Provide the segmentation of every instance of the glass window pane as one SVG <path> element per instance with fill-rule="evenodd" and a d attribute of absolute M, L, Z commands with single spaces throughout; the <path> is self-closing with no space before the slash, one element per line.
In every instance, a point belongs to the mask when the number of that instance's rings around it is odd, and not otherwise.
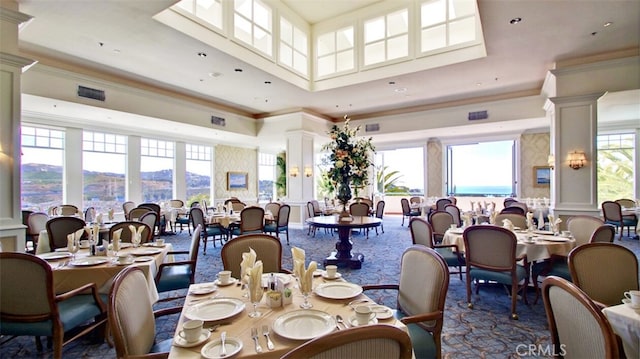
<path fill-rule="evenodd" d="M 442 25 L 437 27 L 422 30 L 421 35 L 421 51 L 424 52 L 441 48 L 446 47 L 446 26 Z"/>
<path fill-rule="evenodd" d="M 203 20 L 207 22 L 215 27 L 219 29 L 223 29 L 222 15 L 223 17 L 222 7 L 222 3 L 218 0 L 198 0 L 197 3 L 196 15 Z"/>
<path fill-rule="evenodd" d="M 287 21 L 283 18 L 281 18 L 280 25 L 280 37 L 282 42 L 284 42 L 289 45 L 293 45 L 293 26 Z"/>
<path fill-rule="evenodd" d="M 512 196 L 514 182 L 513 175 L 513 151 L 514 141 L 495 141 L 464 145 L 448 146 L 448 153 L 450 154 L 448 171 L 449 175 L 448 193 L 457 196 L 484 196 L 488 195 L 503 196 Z M 492 171 L 486 171 L 489 167 Z"/>
<path fill-rule="evenodd" d="M 471 41 L 475 40 L 475 17 L 470 17 L 458 21 L 454 21 L 450 22 L 449 29 L 449 38 L 450 40 L 449 45 L 453 45 L 457 44 Z"/>
<path fill-rule="evenodd" d="M 252 0 L 235 0 L 234 3 L 234 9 L 236 13 L 240 14 L 244 17 L 249 19 L 252 18 Z"/>
<path fill-rule="evenodd" d="M 297 71 L 301 73 L 306 75 L 308 71 L 307 68 L 307 57 L 297 52 L 293 52 L 293 68 Z"/>
<path fill-rule="evenodd" d="M 404 35 L 396 38 L 389 39 L 387 43 L 387 60 L 389 60 L 408 56 L 408 35 Z"/>
<path fill-rule="evenodd" d="M 106 214 L 111 207 L 117 211 L 119 211 L 125 198 L 125 181 L 126 155 L 120 154 L 88 151 L 83 153 L 83 208 L 94 207 L 97 213 L 101 213 Z"/>
<path fill-rule="evenodd" d="M 408 11 L 407 9 L 388 15 L 387 18 L 387 36 L 391 37 L 408 32 Z"/>
<path fill-rule="evenodd" d="M 355 67 L 354 57 L 354 53 L 353 49 L 348 51 L 344 51 L 337 54 L 337 59 L 336 64 L 337 68 L 337 72 L 340 72 L 354 69 Z"/>
<path fill-rule="evenodd" d="M 354 31 L 353 27 L 349 27 L 338 31 L 336 34 L 336 51 L 341 51 L 347 49 L 354 48 Z"/>
<path fill-rule="evenodd" d="M 365 65 L 369 65 L 385 61 L 385 43 L 381 41 L 381 42 L 370 44 L 365 46 L 364 51 L 364 61 Z"/>
<path fill-rule="evenodd" d="M 294 66 L 293 65 L 292 61 L 293 53 L 292 49 L 288 46 L 283 43 L 282 43 L 280 47 L 280 62 L 290 67 Z"/>
<path fill-rule="evenodd" d="M 328 33 L 330 34 L 325 34 L 318 37 L 317 44 L 317 52 L 319 57 L 326 55 L 326 54 L 335 52 L 335 40 L 334 33 Z"/>
<path fill-rule="evenodd" d="M 364 40 L 366 44 L 383 39 L 385 35 L 385 21 L 383 16 L 378 18 L 366 21 L 364 25 Z"/>
<path fill-rule="evenodd" d="M 336 72 L 335 67 L 335 55 L 330 55 L 319 58 L 318 59 L 317 63 L 318 67 L 317 72 L 318 72 L 318 76 L 323 76 L 334 73 Z"/>
<path fill-rule="evenodd" d="M 255 1 L 254 4 L 253 22 L 259 26 L 267 31 L 271 32 L 272 26 L 272 22 L 271 9 L 267 6 L 259 1 Z"/>
<path fill-rule="evenodd" d="M 257 27 L 254 27 L 254 31 L 255 37 L 254 47 L 264 53 L 270 56 L 272 53 L 272 39 L 271 35 L 265 32 L 261 29 Z"/>
<path fill-rule="evenodd" d="M 421 28 L 439 23 L 446 21 L 446 0 L 432 0 L 426 2 L 422 4 L 421 9 Z"/>
<path fill-rule="evenodd" d="M 308 51 L 308 41 L 306 33 L 297 28 L 294 28 L 293 39 L 294 41 L 293 46 L 296 50 L 302 54 L 307 55 Z"/>
<path fill-rule="evenodd" d="M 247 20 L 241 17 L 236 15 L 234 18 L 234 35 L 237 39 L 250 45 L 252 44 L 251 29 L 251 23 Z"/>
<path fill-rule="evenodd" d="M 449 19 L 453 19 L 473 14 L 475 13 L 475 0 L 449 0 Z"/>
<path fill-rule="evenodd" d="M 182 0 L 176 4 L 176 6 L 184 10 L 190 12 L 188 13 L 193 13 L 194 7 L 194 0 Z"/>

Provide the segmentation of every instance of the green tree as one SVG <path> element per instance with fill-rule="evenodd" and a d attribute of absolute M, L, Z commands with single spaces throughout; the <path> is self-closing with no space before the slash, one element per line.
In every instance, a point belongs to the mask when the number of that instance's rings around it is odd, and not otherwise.
<path fill-rule="evenodd" d="M 381 167 L 379 165 L 376 169 L 376 185 L 378 193 L 395 193 L 408 191 L 408 188 L 402 186 L 400 187 L 396 186 L 397 181 L 403 176 L 400 172 L 396 170 L 388 172 L 388 166 Z"/>
<path fill-rule="evenodd" d="M 633 148 L 622 148 L 618 149 L 598 150 L 597 165 L 598 201 L 600 203 L 606 200 L 613 200 L 623 198 L 633 198 Z"/>
<path fill-rule="evenodd" d="M 285 197 L 286 193 L 286 180 L 287 182 L 286 175 L 286 155 L 283 151 L 276 157 L 276 176 L 277 178 L 275 184 L 278 198 Z"/>
<path fill-rule="evenodd" d="M 324 169 L 320 166 L 318 166 L 318 171 L 319 175 L 317 181 L 317 185 L 318 193 L 319 197 L 333 199 L 334 197 L 335 188 L 333 183 L 331 180 L 328 170 Z"/>

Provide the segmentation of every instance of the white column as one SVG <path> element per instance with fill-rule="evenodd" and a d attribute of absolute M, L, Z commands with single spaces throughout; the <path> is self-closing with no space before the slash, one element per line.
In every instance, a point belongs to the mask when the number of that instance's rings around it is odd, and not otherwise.
<path fill-rule="evenodd" d="M 79 210 L 83 211 L 83 160 L 82 141 L 83 129 L 77 128 L 67 127 L 65 131 L 65 145 L 63 171 L 63 204 L 71 204 L 77 206 Z"/>
<path fill-rule="evenodd" d="M 180 199 L 184 200 L 186 205 L 187 196 L 186 173 L 186 144 L 180 141 L 176 141 L 175 144 L 174 162 L 173 181 L 173 198 Z"/>
<path fill-rule="evenodd" d="M 306 203 L 310 200 L 314 198 L 313 187 L 314 179 L 316 175 L 315 170 L 312 176 L 306 177 L 303 170 L 307 166 L 314 169 L 314 138 L 312 133 L 300 130 L 301 131 L 290 131 L 286 133 L 287 143 L 286 159 L 287 165 L 287 198 L 286 202 L 291 206 L 290 223 L 293 227 L 302 227 L 307 217 L 306 210 Z M 297 166 L 298 172 L 296 177 L 291 176 L 291 170 Z"/>
<path fill-rule="evenodd" d="M 127 151 L 126 187 L 126 199 L 135 203 L 138 204 L 142 203 L 141 174 L 141 155 L 140 157 L 141 136 L 128 136 Z"/>
<path fill-rule="evenodd" d="M 18 45 L 18 26 L 23 22 L 28 21 L 31 17 L 18 11 L 18 4 L 14 1 L 1 1 L 0 7 L 0 149 L 0 250 L 24 252 L 25 246 L 25 227 L 22 223 L 20 193 L 21 141 L 20 136 L 21 114 L 21 77 L 23 68 L 32 64 L 33 60 L 19 56 Z"/>

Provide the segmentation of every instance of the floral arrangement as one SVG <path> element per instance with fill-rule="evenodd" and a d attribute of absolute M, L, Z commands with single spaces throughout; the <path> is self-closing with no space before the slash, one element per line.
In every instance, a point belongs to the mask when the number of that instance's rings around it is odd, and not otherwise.
<path fill-rule="evenodd" d="M 352 198 L 351 191 L 352 186 L 357 194 L 358 190 L 369 184 L 368 171 L 372 163 L 368 152 L 375 152 L 375 149 L 371 143 L 372 138 L 356 138 L 360 126 L 352 129 L 349 125 L 350 119 L 345 115 L 345 122 L 342 128 L 334 124 L 328 133 L 332 141 L 322 147 L 323 150 L 331 152 L 328 160 L 330 167 L 328 170 L 328 176 L 336 190 L 337 197 L 344 205 Z"/>

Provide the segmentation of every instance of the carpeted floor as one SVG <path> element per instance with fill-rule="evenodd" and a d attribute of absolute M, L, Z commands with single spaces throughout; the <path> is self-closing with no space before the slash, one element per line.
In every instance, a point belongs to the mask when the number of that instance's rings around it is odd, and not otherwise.
<path fill-rule="evenodd" d="M 541 352 L 529 351 L 529 347 L 544 348 L 550 344 L 544 309 L 541 300 L 535 305 L 531 304 L 535 295 L 531 289 L 528 294 L 529 306 L 518 300 L 517 309 L 520 319 L 516 321 L 510 319 L 510 299 L 505 288 L 501 286 L 481 287 L 479 295 L 473 295 L 474 309 L 467 309 L 465 283 L 456 275 L 452 275 L 447 297 L 443 333 L 443 358 L 492 358 L 539 357 Z M 360 270 L 339 269 L 346 280 L 359 284 L 396 283 L 399 275 L 399 261 L 404 249 L 412 244 L 407 226 L 401 226 L 401 216 L 385 216 L 384 223 L 385 232 L 378 235 L 372 230 L 367 239 L 364 233 L 353 232 L 354 251 L 364 253 L 365 260 Z M 289 247 L 282 234 L 283 250 L 283 267 L 292 268 L 290 247 L 297 246 L 305 249 L 308 259 L 320 263 L 335 247 L 337 236 L 319 229 L 315 237 L 307 236 L 307 228 L 291 230 Z M 94 343 L 89 339 L 81 339 L 64 347 L 63 358 L 114 358 L 115 352 L 104 343 Z M 36 352 L 33 338 L 19 337 L 0 346 L 0 358 L 52 358 L 51 350 L 40 353 Z M 217 272 L 222 269 L 219 244 L 214 249 L 209 242 L 206 255 L 199 254 L 197 282 L 213 281 Z M 177 315 L 158 320 L 157 335 L 158 340 L 171 338 L 175 329 Z M 396 291 L 373 291 L 366 293 L 378 302 L 394 307 Z M 163 237 L 177 249 L 187 249 L 189 238 L 186 229 L 182 234 Z M 625 238 L 615 243 L 624 245 L 640 256 L 640 245 L 638 240 Z M 181 301 L 172 301 L 161 305 L 181 305 Z"/>

